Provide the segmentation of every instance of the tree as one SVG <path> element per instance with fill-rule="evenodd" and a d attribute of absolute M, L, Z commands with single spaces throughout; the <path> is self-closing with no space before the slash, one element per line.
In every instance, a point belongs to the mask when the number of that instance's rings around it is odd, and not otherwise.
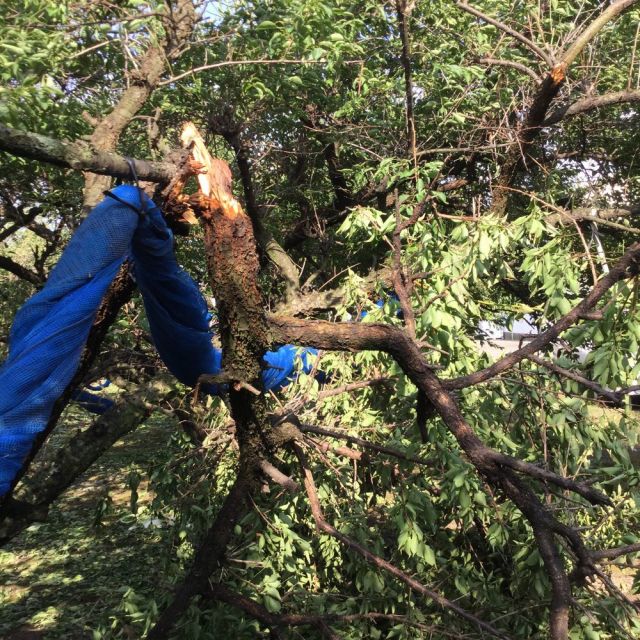
<path fill-rule="evenodd" d="M 228 215 L 232 196 L 215 171 L 213 197 L 191 201 L 203 227 L 178 243 L 183 260 L 216 297 L 225 371 L 232 382 L 227 399 L 188 409 L 174 401 L 171 411 L 189 435 L 190 463 L 158 462 L 154 476 L 158 513 L 171 513 L 184 545 L 193 544 L 174 590 L 161 595 L 146 638 L 185 637 L 185 613 L 196 597 L 206 614 L 202 634 L 239 633 L 241 616 L 258 621 L 246 638 L 268 628 L 276 638 L 305 625 L 320 637 L 483 637 L 620 638 L 638 633 L 637 602 L 613 584 L 604 564 L 639 552 L 637 473 L 628 454 L 636 433 L 627 396 L 637 389 L 640 316 L 637 299 L 640 252 L 637 235 L 637 2 L 621 0 L 610 3 L 496 3 L 306 1 L 232 2 L 228 8 L 188 1 L 60 6 L 44 0 L 10 4 L 0 24 L 5 61 L 0 147 L 7 152 L 0 177 L 4 239 L 15 238 L 0 258 L 11 306 L 39 284 L 84 210 L 96 204 L 110 176 L 128 177 L 127 155 L 134 157 L 140 178 L 164 187 L 173 176 L 193 173 L 174 149 L 183 121 L 194 120 L 214 152 L 234 165 L 246 214 Z M 76 378 L 53 411 L 50 432 L 75 387 L 134 361 L 138 398 L 122 402 L 49 460 L 26 475 L 4 507 L 6 540 L 24 528 L 117 439 L 146 420 L 152 408 L 139 399 L 152 388 L 152 404 L 183 397 L 185 390 L 167 383 L 131 307 L 116 330 L 112 324 L 134 290 L 125 268 L 105 299 Z M 262 355 L 272 344 L 318 346 L 326 384 L 304 375 L 279 399 L 255 392 Z M 513 352 L 492 360 L 481 349 L 483 320 L 507 326 L 526 315 L 538 333 Z M 602 403 L 619 408 L 602 419 L 589 408 Z M 261 495 L 264 480 L 283 489 Z M 18 255 L 31 242 L 33 260 Z M 234 447 L 224 425 L 231 417 Z"/>

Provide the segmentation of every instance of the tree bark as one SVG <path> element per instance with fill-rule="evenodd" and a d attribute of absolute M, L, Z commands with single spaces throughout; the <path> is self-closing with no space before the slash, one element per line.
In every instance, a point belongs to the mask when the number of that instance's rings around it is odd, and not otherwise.
<path fill-rule="evenodd" d="M 126 159 L 116 153 L 94 150 L 86 142 L 64 142 L 42 135 L 10 128 L 0 123 L 0 150 L 8 152 L 14 155 L 47 163 L 66 168 L 88 171 L 93 173 L 125 179 L 130 178 L 131 171 Z M 138 175 L 141 179 L 153 182 L 169 182 L 179 169 L 175 165 L 136 159 L 135 164 Z"/>
<path fill-rule="evenodd" d="M 258 485 L 262 463 L 268 458 L 271 446 L 266 433 L 270 426 L 264 394 L 257 396 L 246 388 L 246 384 L 259 389 L 263 355 L 272 344 L 265 313 L 266 306 L 258 286 L 259 263 L 251 220 L 231 193 L 231 173 L 227 164 L 210 156 L 201 137 L 192 125 L 186 125 L 182 138 L 184 144 L 192 143 L 194 159 L 206 168 L 206 173 L 198 176 L 201 192 L 191 201 L 202 222 L 205 234 L 205 250 L 212 288 L 217 302 L 223 357 L 223 377 L 229 384 L 229 396 L 240 453 L 238 473 L 235 484 L 198 549 L 191 569 L 176 590 L 172 601 L 148 636 L 149 640 L 166 639 L 193 596 L 208 592 L 210 574 L 221 564 L 236 523 L 246 511 L 248 498 Z"/>

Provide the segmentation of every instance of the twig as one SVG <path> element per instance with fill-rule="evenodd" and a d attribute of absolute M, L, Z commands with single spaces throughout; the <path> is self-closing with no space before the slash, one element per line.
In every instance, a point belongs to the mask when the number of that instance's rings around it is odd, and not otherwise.
<path fill-rule="evenodd" d="M 233 591 L 221 584 L 212 584 L 206 596 L 223 602 L 240 609 L 252 617 L 269 626 L 276 628 L 280 627 L 315 626 L 321 623 L 340 623 L 362 621 L 389 621 L 396 624 L 400 623 L 417 628 L 423 631 L 436 632 L 444 637 L 460 638 L 457 634 L 449 633 L 446 630 L 415 622 L 402 615 L 377 612 L 350 614 L 333 614 L 329 613 L 321 615 L 311 614 L 287 614 L 279 615 L 269 612 L 265 607 L 245 596 Z"/>
<path fill-rule="evenodd" d="M 325 65 L 329 62 L 325 60 L 293 59 L 255 59 L 251 60 L 231 60 L 219 62 L 192 68 L 178 75 L 157 83 L 161 86 L 173 83 L 185 77 L 207 70 L 231 66 L 248 65 L 288 65 L 292 64 L 309 65 L 320 64 Z M 346 60 L 342 64 L 361 64 L 362 60 Z"/>
<path fill-rule="evenodd" d="M 457 1 L 456 7 L 490 24 L 519 41 L 533 52 L 550 67 L 553 66 L 553 60 L 537 45 L 531 40 L 519 32 L 509 27 L 496 19 L 491 17 L 462 1 Z"/>
<path fill-rule="evenodd" d="M 502 66 L 516 69 L 532 78 L 537 85 L 541 81 L 541 77 L 533 70 L 529 67 L 522 63 L 510 60 L 487 57 L 484 57 L 477 60 L 477 63 L 490 66 Z"/>
<path fill-rule="evenodd" d="M 327 389 L 319 392 L 315 398 L 311 399 L 303 395 L 302 397 L 294 399 L 284 407 L 284 412 L 289 413 L 296 413 L 312 401 L 315 404 L 323 401 L 331 397 L 379 385 L 385 385 L 393 380 L 393 378 L 383 377 L 346 384 L 332 389 Z"/>
<path fill-rule="evenodd" d="M 259 464 L 260 468 L 264 474 L 290 492 L 295 493 L 300 489 L 299 485 L 293 479 L 286 475 L 269 462 L 263 459 Z"/>
<path fill-rule="evenodd" d="M 595 551 L 591 551 L 591 555 L 595 560 L 610 559 L 608 560 L 615 559 L 622 556 L 636 553 L 640 553 L 640 542 L 628 545 L 614 548 Z"/>
<path fill-rule="evenodd" d="M 575 381 L 579 383 L 583 386 L 593 391 L 598 395 L 603 397 L 610 401 L 616 405 L 620 405 L 621 401 L 622 391 L 614 391 L 607 389 L 583 376 L 573 371 L 569 370 L 535 355 L 529 354 L 528 359 L 545 368 L 559 375 Z"/>
<path fill-rule="evenodd" d="M 421 465 L 428 466 L 434 466 L 436 462 L 434 459 L 429 459 L 411 455 L 393 448 L 377 445 L 361 438 L 342 432 L 319 427 L 307 424 L 300 424 L 299 430 L 305 433 L 313 433 L 317 435 L 322 435 L 346 441 L 383 454 Z"/>
<path fill-rule="evenodd" d="M 582 496 L 588 500 L 593 504 L 608 505 L 612 504 L 609 498 L 600 492 L 585 484 L 570 479 L 533 464 L 502 454 L 495 452 L 492 457 L 498 464 L 506 466 L 519 472 L 532 477 L 558 486 L 564 489 L 572 491 Z"/>

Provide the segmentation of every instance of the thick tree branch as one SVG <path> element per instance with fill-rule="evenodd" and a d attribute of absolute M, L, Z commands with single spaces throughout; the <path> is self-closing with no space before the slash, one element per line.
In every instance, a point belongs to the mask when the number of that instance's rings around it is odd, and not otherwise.
<path fill-rule="evenodd" d="M 555 110 L 543 121 L 545 127 L 554 125 L 567 118 L 592 111 L 596 109 L 608 106 L 629 103 L 640 102 L 640 91 L 635 90 L 608 93 L 597 96 L 591 96 L 577 101 Z"/>
<path fill-rule="evenodd" d="M 64 142 L 42 135 L 13 129 L 0 123 L 0 151 L 5 151 L 17 156 L 48 163 L 62 167 L 85 171 L 118 178 L 128 179 L 131 175 L 131 170 L 125 158 L 115 153 L 94 150 L 85 142 Z M 152 182 L 169 183 L 178 169 L 175 165 L 135 159 L 136 170 L 140 179 Z"/>
<path fill-rule="evenodd" d="M 607 209 L 588 208 L 584 207 L 551 214 L 545 217 L 545 221 L 551 225 L 555 225 L 563 221 L 570 223 L 574 222 L 585 221 L 594 222 L 605 225 L 613 219 L 623 217 L 634 217 L 640 215 L 640 206 L 635 206 L 623 208 Z M 615 228 L 626 231 L 633 231 L 633 229 L 621 224 L 616 224 Z"/>
<path fill-rule="evenodd" d="M 613 0 L 610 5 L 603 10 L 601 14 L 590 23 L 577 37 L 561 57 L 561 63 L 567 67 L 573 63 L 590 41 L 594 39 L 610 21 L 616 18 L 623 12 L 635 4 L 639 0 Z"/>
<path fill-rule="evenodd" d="M 300 290 L 299 271 L 294 262 L 265 226 L 263 222 L 264 213 L 257 200 L 250 159 L 250 148 L 241 138 L 240 132 L 241 128 L 235 121 L 231 112 L 228 111 L 221 116 L 211 117 L 209 123 L 212 131 L 223 136 L 235 153 L 236 161 L 240 174 L 247 212 L 251 218 L 257 243 L 263 254 L 267 256 L 279 270 L 286 283 L 286 300 L 293 300 Z"/>
<path fill-rule="evenodd" d="M 592 557 L 596 560 L 612 560 L 625 555 L 640 553 L 640 543 L 636 543 L 630 545 L 609 549 L 600 550 L 591 552 Z"/>
<path fill-rule="evenodd" d="M 539 549 L 552 585 L 551 627 L 553 640 L 566 640 L 568 633 L 568 622 L 571 597 L 569 580 L 554 541 L 554 533 L 567 539 L 578 559 L 580 571 L 587 576 L 592 570 L 591 559 L 580 537 L 574 530 L 560 524 L 548 511 L 533 492 L 513 471 L 516 471 L 545 482 L 549 482 L 578 493 L 595 504 L 610 504 L 607 497 L 590 487 L 497 452 L 484 444 L 470 427 L 453 397 L 443 386 L 425 361 L 416 343 L 402 330 L 384 325 L 346 325 L 353 330 L 350 336 L 345 335 L 344 327 L 321 321 L 311 322 L 274 317 L 269 319 L 272 330 L 282 342 L 293 341 L 302 344 L 318 344 L 321 348 L 349 350 L 356 348 L 381 350 L 391 354 L 411 380 L 429 400 L 472 463 L 489 484 L 499 487 L 523 513 L 533 527 Z"/>
<path fill-rule="evenodd" d="M 281 486 L 286 490 L 293 493 L 297 493 L 299 489 L 299 485 L 291 478 L 282 472 L 270 462 L 266 460 L 261 460 L 259 464 L 260 469 L 264 475 L 272 480 Z"/>
<path fill-rule="evenodd" d="M 270 426 L 264 394 L 255 395 L 246 389 L 250 386 L 259 387 L 263 355 L 271 345 L 265 318 L 265 305 L 258 284 L 259 264 L 251 221 L 231 192 L 231 172 L 227 164 L 210 156 L 202 138 L 193 124 L 189 123 L 183 127 L 182 142 L 190 148 L 194 159 L 208 171 L 198 175 L 200 191 L 194 199 L 194 206 L 201 218 L 205 233 L 205 249 L 213 291 L 218 304 L 220 330 L 223 353 L 223 372 L 230 380 L 243 383 L 242 388 L 230 384 L 229 397 L 240 454 L 236 480 L 215 521 L 197 550 L 191 570 L 177 589 L 171 602 L 147 637 L 151 640 L 166 638 L 193 596 L 207 592 L 210 574 L 221 564 L 235 525 L 245 512 L 247 499 L 258 484 L 262 462 L 268 457 L 271 448 L 267 436 Z"/>
<path fill-rule="evenodd" d="M 269 324 L 277 342 L 294 342 L 301 345 L 316 345 L 321 349 L 349 351 L 374 350 L 387 352 L 392 356 L 411 380 L 429 399 L 473 463 L 480 472 L 495 480 L 501 474 L 495 469 L 507 467 L 543 481 L 552 483 L 580 494 L 594 504 L 609 504 L 608 498 L 593 488 L 563 477 L 535 466 L 499 453 L 486 446 L 471 429 L 457 404 L 445 385 L 460 380 L 440 381 L 426 361 L 416 342 L 402 329 L 388 325 L 372 323 L 360 324 L 334 323 L 322 321 L 309 321 L 270 315 Z"/>

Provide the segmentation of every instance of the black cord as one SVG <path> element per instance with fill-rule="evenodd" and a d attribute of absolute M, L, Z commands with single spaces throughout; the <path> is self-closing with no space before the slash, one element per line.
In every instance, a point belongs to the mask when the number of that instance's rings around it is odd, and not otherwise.
<path fill-rule="evenodd" d="M 138 190 L 140 199 L 140 210 L 143 216 L 146 212 L 146 207 L 144 199 L 144 193 L 142 189 L 139 184 L 139 180 L 135 166 L 135 160 L 129 157 L 125 157 L 126 161 L 129 166 L 133 180 Z"/>

